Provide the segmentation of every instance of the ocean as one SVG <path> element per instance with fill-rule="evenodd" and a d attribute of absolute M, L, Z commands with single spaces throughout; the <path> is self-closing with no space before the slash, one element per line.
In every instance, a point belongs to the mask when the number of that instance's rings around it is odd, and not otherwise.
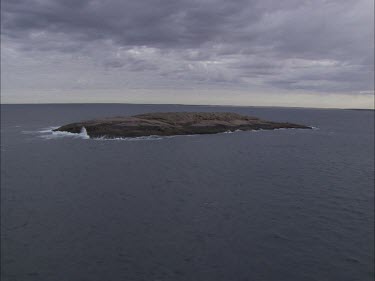
<path fill-rule="evenodd" d="M 137 281 L 225 281 L 280 280 L 291 281 L 374 280 L 374 111 L 327 109 L 161 105 L 97 104 L 51 104 L 47 105 L 1 105 L 1 280 L 8 281 L 36 280 L 41 281 L 96 281 L 114 280 Z M 68 123 L 87 119 L 161 111 L 227 111 L 256 116 L 267 120 L 292 122 L 313 126 L 313 130 L 286 130 L 241 132 L 204 135 L 113 140 L 89 139 L 84 135 L 52 134 L 51 128 Z"/>

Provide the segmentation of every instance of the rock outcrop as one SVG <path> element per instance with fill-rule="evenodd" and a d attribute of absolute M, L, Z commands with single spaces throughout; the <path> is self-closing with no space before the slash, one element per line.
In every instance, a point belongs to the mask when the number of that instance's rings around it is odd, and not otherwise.
<path fill-rule="evenodd" d="M 166 112 L 164 113 L 149 113 L 126 117 L 116 117 L 79 122 L 66 125 L 59 127 L 54 131 L 64 131 L 74 133 L 80 133 L 84 127 L 89 137 L 104 137 L 108 138 L 129 137 L 135 137 L 155 135 L 162 136 L 181 135 L 204 134 L 214 134 L 229 131 L 244 130 L 242 131 L 253 130 L 268 130 L 284 128 L 311 129 L 311 127 L 290 123 L 282 123 L 263 120 L 255 117 L 241 115 L 236 113 L 224 112 Z"/>

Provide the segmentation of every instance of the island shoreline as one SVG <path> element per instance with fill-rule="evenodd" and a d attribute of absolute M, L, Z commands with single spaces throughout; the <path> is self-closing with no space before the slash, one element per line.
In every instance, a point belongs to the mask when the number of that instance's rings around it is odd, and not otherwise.
<path fill-rule="evenodd" d="M 278 122 L 263 120 L 256 117 L 237 114 L 230 112 L 159 112 L 155 113 L 148 113 L 131 116 L 118 116 L 114 117 L 90 120 L 68 124 L 53 130 L 62 132 L 81 133 L 84 129 L 90 138 L 127 138 L 132 137 L 163 136 L 192 135 L 213 134 L 238 131 L 267 130 L 295 128 L 296 129 L 312 129 L 312 127 L 286 122 Z"/>

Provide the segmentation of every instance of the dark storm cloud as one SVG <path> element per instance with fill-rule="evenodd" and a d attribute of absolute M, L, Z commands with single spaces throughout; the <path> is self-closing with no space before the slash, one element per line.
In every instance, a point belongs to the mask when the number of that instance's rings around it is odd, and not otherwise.
<path fill-rule="evenodd" d="M 230 82 L 248 85 L 254 83 L 272 87 L 326 91 L 341 91 L 372 90 L 373 56 L 373 5 L 371 0 L 318 0 L 314 1 L 288 0 L 283 1 L 261 0 L 242 0 L 236 1 L 214 0 L 185 1 L 165 0 L 145 0 L 131 1 L 109 0 L 2 0 L 2 38 L 12 48 L 38 56 L 43 60 L 41 53 L 58 53 L 89 56 L 105 68 L 124 68 L 130 71 L 154 71 L 160 78 L 167 77 L 191 81 Z"/>

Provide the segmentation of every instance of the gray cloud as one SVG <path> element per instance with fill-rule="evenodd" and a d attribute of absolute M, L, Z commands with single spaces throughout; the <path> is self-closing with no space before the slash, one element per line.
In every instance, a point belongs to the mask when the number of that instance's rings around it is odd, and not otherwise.
<path fill-rule="evenodd" d="M 284 1 L 264 0 L 242 0 L 236 1 L 214 0 L 188 0 L 184 1 L 164 0 L 144 0 L 132 1 L 108 0 L 2 0 L 2 66 L 10 71 L 3 77 L 5 88 L 42 88 L 113 87 L 119 89 L 138 87 L 154 88 L 161 87 L 177 88 L 191 85 L 204 88 L 221 87 L 249 89 L 277 89 L 343 93 L 372 91 L 374 87 L 373 76 L 374 67 L 373 44 L 373 0 L 288 0 Z"/>

